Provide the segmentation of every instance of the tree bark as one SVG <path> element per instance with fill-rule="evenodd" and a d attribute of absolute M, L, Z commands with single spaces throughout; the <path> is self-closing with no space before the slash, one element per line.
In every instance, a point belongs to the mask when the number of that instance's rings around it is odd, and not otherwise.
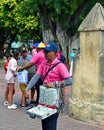
<path fill-rule="evenodd" d="M 56 30 L 56 34 L 58 41 L 58 45 L 59 43 L 60 50 L 68 60 L 68 55 L 70 51 L 71 44 L 70 39 L 70 37 L 68 37 L 67 32 L 67 30 L 63 30 L 60 25 L 60 23 L 57 23 Z"/>
<path fill-rule="evenodd" d="M 64 30 L 62 28 L 61 24 L 58 22 L 54 24 L 51 20 L 49 16 L 49 12 L 47 8 L 44 7 L 43 9 L 40 5 L 39 7 L 40 18 L 42 29 L 43 41 L 47 43 L 51 41 L 53 41 L 57 43 L 59 47 L 59 51 L 61 51 L 63 53 L 67 60 L 69 60 L 69 53 L 70 53 L 72 48 L 71 48 L 72 46 L 73 36 L 68 34 L 68 29 Z"/>
<path fill-rule="evenodd" d="M 59 23 L 57 23 L 56 30 L 56 37 L 54 37 L 52 31 L 51 33 L 51 29 L 46 29 L 48 30 L 42 29 L 43 39 L 43 41 L 47 43 L 51 41 L 53 41 L 57 43 L 59 50 L 60 51 L 63 53 L 67 60 L 69 60 L 70 56 L 69 58 L 69 53 L 73 50 L 71 49 L 75 47 L 79 48 L 79 39 L 78 35 L 75 34 L 74 36 L 70 36 L 67 34 L 67 30 L 63 30 Z M 44 29 L 44 25 L 42 23 L 42 25 Z M 56 39 L 57 37 L 57 41 Z"/>

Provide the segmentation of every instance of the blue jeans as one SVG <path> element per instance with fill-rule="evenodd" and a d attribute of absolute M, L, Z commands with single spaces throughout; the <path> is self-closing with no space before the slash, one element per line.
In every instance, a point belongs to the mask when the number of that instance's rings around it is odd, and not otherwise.
<path fill-rule="evenodd" d="M 42 130 L 57 130 L 57 121 L 59 113 L 57 113 L 43 120 L 42 121 Z"/>

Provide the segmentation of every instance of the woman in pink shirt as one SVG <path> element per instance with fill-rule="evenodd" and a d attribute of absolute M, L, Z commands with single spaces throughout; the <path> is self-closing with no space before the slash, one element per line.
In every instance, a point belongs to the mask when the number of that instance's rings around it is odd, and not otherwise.
<path fill-rule="evenodd" d="M 35 65 L 34 64 L 36 65 L 36 70 L 38 70 L 38 69 L 41 64 L 41 63 L 45 61 L 44 50 L 43 48 L 37 48 L 37 54 L 30 60 L 31 64 Z"/>
<path fill-rule="evenodd" d="M 45 43 L 41 42 L 37 45 L 36 50 L 37 50 L 37 54 L 34 56 L 32 58 L 28 63 L 23 66 L 19 67 L 18 66 L 18 71 L 23 71 L 21 70 L 27 69 L 34 65 L 36 66 L 36 69 L 37 71 L 42 62 L 44 62 L 46 60 L 45 57 L 44 53 Z M 36 92 L 37 90 L 37 95 L 36 102 L 34 103 L 38 103 L 39 97 L 39 85 L 40 85 L 42 81 L 41 82 L 41 78 L 39 79 L 38 80 L 37 84 L 35 84 Z M 33 88 L 31 89 L 34 94 L 35 89 Z M 32 93 L 31 97 L 33 95 Z"/>
<path fill-rule="evenodd" d="M 32 54 L 33 58 L 37 53 L 37 50 L 36 49 L 38 46 L 40 42 L 35 42 L 33 45 Z"/>
<path fill-rule="evenodd" d="M 72 85 L 72 80 L 68 71 L 65 65 L 57 59 L 56 54 L 58 49 L 56 44 L 52 42 L 48 43 L 50 44 L 47 44 L 44 51 L 45 55 L 46 61 L 43 62 L 40 66 L 36 73 L 29 83 L 26 89 L 28 91 L 35 85 L 40 77 L 42 78 L 43 82 L 44 85 L 49 88 L 50 87 L 52 87 L 52 84 L 57 81 L 62 82 L 63 84 L 63 81 L 65 85 Z M 42 130 L 56 130 L 57 128 L 57 121 L 59 113 L 57 111 L 57 113 L 43 120 L 42 121 Z M 58 64 L 53 68 L 51 69 L 47 75 L 46 74 L 49 69 L 53 66 L 56 65 L 54 64 Z"/>

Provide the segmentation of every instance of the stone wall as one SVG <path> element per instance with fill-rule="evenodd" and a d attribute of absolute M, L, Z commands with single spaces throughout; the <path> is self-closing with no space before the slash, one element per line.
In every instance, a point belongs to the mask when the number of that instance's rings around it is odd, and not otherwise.
<path fill-rule="evenodd" d="M 97 124 L 100 124 L 104 119 L 104 9 L 98 2 L 92 9 L 86 17 L 84 21 L 82 23 L 79 28 L 80 34 L 80 53 L 79 57 L 76 57 L 74 63 L 75 61 L 74 65 L 73 82 L 74 80 L 72 91 L 72 99 L 70 99 L 69 114 L 72 117 L 80 120 Z"/>

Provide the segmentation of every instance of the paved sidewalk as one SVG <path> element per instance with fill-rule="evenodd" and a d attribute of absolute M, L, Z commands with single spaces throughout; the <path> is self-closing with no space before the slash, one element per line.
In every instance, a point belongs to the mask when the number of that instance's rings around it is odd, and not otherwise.
<path fill-rule="evenodd" d="M 4 80 L 4 73 L 3 68 L 0 67 L 0 130 L 42 130 L 41 127 L 41 123 L 39 119 L 31 119 L 26 113 L 26 108 L 21 108 L 19 107 L 15 110 L 9 110 L 5 107 L 3 105 L 4 95 L 5 85 L 6 87 Z M 98 126 L 82 122 L 71 118 L 67 115 L 63 114 L 60 114 L 58 121 L 58 129 L 56 130 L 104 130 L 104 126 Z M 16 83 L 16 93 L 14 97 L 14 100 L 18 105 L 19 106 L 21 95 L 18 85 Z"/>

